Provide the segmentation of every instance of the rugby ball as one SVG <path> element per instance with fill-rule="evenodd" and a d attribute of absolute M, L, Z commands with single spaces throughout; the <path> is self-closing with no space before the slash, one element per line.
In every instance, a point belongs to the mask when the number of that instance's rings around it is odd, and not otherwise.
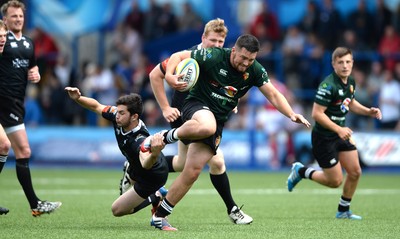
<path fill-rule="evenodd" d="M 178 90 L 182 92 L 188 91 L 195 85 L 198 79 L 199 75 L 199 66 L 196 60 L 192 58 L 186 58 L 179 63 L 175 70 L 175 74 L 179 75 L 180 74 L 184 74 L 179 80 L 187 83 L 187 86 L 183 89 Z"/>

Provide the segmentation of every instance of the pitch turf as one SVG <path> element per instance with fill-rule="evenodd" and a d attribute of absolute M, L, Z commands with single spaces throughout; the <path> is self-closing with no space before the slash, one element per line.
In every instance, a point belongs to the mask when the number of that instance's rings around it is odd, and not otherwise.
<path fill-rule="evenodd" d="M 286 238 L 398 238 L 400 231 L 400 174 L 381 174 L 365 173 L 361 180 L 357 194 L 352 203 L 352 210 L 363 217 L 363 221 L 338 220 L 334 218 L 341 189 L 329 189 L 304 179 L 291 193 L 287 192 L 285 183 L 289 170 L 284 173 L 254 172 L 229 172 L 230 179 L 234 197 L 239 206 L 244 204 L 243 210 L 254 218 L 252 225 L 234 225 L 228 219 L 224 204 L 212 187 L 208 173 L 204 172 L 190 192 L 175 209 L 169 219 L 171 224 L 180 230 L 176 232 L 165 232 L 149 227 L 150 207 L 133 215 L 117 218 L 112 216 L 110 206 L 118 195 L 118 185 L 122 172 L 116 169 L 104 170 L 42 169 L 32 168 L 33 182 L 37 193 L 42 199 L 63 201 L 62 207 L 53 214 L 35 218 L 31 216 L 28 204 L 19 185 L 13 168 L 9 167 L 4 169 L 0 177 L 0 205 L 10 208 L 10 214 L 0 216 L 0 238 L 86 238 L 114 238 L 188 238 L 192 239 L 225 238 Z M 171 174 L 168 186 L 177 174 Z"/>

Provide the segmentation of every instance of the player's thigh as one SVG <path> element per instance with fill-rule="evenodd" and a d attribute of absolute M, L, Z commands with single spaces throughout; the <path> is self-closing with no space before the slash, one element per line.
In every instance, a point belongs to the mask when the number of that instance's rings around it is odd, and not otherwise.
<path fill-rule="evenodd" d="M 322 168 L 324 175 L 326 179 L 330 184 L 334 186 L 338 186 L 342 183 L 343 179 L 343 175 L 342 168 L 340 162 L 338 163 L 332 167 L 328 168 Z"/>
<path fill-rule="evenodd" d="M 141 203 L 145 200 L 145 199 L 141 197 L 137 194 L 133 188 L 131 188 L 126 192 L 116 199 L 112 205 L 112 209 L 114 213 L 115 211 L 128 213 L 130 212 Z"/>
<path fill-rule="evenodd" d="M 185 169 L 188 168 L 194 170 L 202 170 L 206 164 L 214 155 L 214 154 L 209 145 L 205 144 L 201 142 L 194 142 L 189 145 L 185 167 Z"/>

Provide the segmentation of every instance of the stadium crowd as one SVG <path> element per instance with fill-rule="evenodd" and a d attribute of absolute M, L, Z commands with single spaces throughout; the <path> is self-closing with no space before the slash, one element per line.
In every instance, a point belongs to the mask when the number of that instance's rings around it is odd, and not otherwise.
<path fill-rule="evenodd" d="M 260 11 L 242 31 L 255 35 L 260 41 L 262 48 L 258 59 L 266 68 L 275 84 L 293 104 L 307 115 L 311 108 L 314 92 L 319 83 L 330 69 L 325 68 L 330 65 L 330 54 L 336 46 L 346 46 L 353 50 L 355 59 L 353 75 L 357 82 L 357 96 L 359 101 L 366 106 L 379 106 L 382 110 L 383 118 L 381 123 L 362 116 L 349 115 L 348 123 L 353 129 L 366 131 L 375 129 L 400 131 L 400 3 L 396 11 L 390 10 L 383 0 L 376 0 L 376 7 L 372 12 L 367 7 L 365 0 L 358 0 L 358 8 L 344 16 L 335 6 L 332 0 L 315 1 L 311 0 L 307 3 L 307 10 L 300 21 L 285 28 L 280 27 L 278 16 L 269 7 L 266 0 Z M 38 86 L 29 85 L 26 103 L 27 114 L 26 121 L 27 126 L 43 125 L 109 125 L 94 114 L 88 113 L 68 101 L 66 94 L 62 92 L 65 86 L 76 86 L 82 89 L 83 94 L 94 98 L 106 104 L 113 104 L 120 95 L 132 92 L 140 94 L 144 101 L 144 119 L 149 127 L 156 126 L 166 127 L 167 123 L 164 119 L 151 91 L 148 75 L 157 62 L 151 62 L 143 50 L 143 46 L 146 42 L 155 40 L 190 29 L 202 29 L 205 22 L 188 1 L 182 4 L 182 15 L 175 14 L 170 3 L 157 4 L 157 1 L 151 0 L 149 10 L 142 11 L 135 0 L 133 0 L 131 10 L 122 23 L 112 31 L 112 39 L 107 47 L 113 50 L 109 57 L 112 63 L 107 65 L 85 60 L 77 69 L 73 69 L 68 53 L 61 51 L 56 40 L 51 36 L 51 32 L 45 32 L 38 28 L 33 29 L 30 34 L 35 43 L 42 80 Z M 280 117 L 276 117 L 276 124 L 265 125 L 261 123 L 265 117 L 272 118 L 273 107 L 267 102 L 259 99 L 256 92 L 251 91 L 245 99 L 240 102 L 239 111 L 227 124 L 228 129 L 245 129 L 249 124 L 250 116 L 247 112 L 251 106 L 255 106 L 257 126 L 271 137 L 276 137 L 279 132 L 283 131 L 290 134 L 298 129 L 286 126 Z"/>

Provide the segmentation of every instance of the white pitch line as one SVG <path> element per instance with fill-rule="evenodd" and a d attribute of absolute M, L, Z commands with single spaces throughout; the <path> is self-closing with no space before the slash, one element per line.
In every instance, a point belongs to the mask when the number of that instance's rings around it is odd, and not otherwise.
<path fill-rule="evenodd" d="M 269 195 L 286 194 L 319 195 L 340 194 L 342 190 L 338 189 L 299 189 L 294 191 L 290 193 L 285 189 L 239 189 L 237 190 L 232 190 L 234 195 Z M 80 189 L 58 189 L 54 190 L 36 190 L 38 194 L 42 195 L 46 194 L 47 195 L 118 195 L 118 190 L 104 189 L 86 189 L 88 190 Z M 400 189 L 358 189 L 356 192 L 357 195 L 395 195 L 400 194 Z M 191 189 L 188 194 L 191 195 L 215 195 L 218 193 L 213 189 Z M 12 194 L 23 194 L 23 190 L 19 190 L 8 190 Z"/>

